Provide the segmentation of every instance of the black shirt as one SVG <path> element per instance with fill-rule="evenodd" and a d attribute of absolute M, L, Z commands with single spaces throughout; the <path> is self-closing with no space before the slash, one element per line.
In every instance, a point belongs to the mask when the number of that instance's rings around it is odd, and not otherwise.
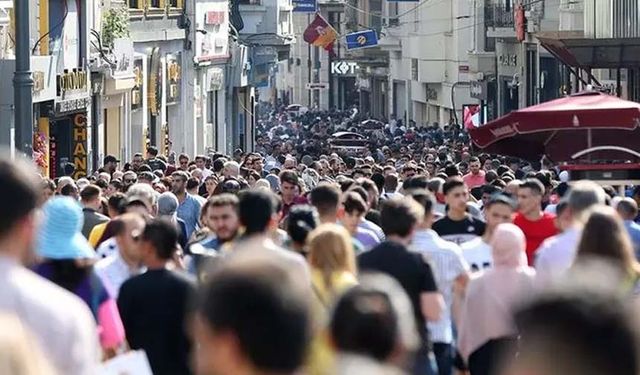
<path fill-rule="evenodd" d="M 432 229 L 445 240 L 460 244 L 467 242 L 483 235 L 485 230 L 485 223 L 482 221 L 475 218 L 468 214 L 467 217 L 460 221 L 455 221 L 446 216 L 434 223 Z"/>
<path fill-rule="evenodd" d="M 389 241 L 385 241 L 369 251 L 358 256 L 358 266 L 360 271 L 377 271 L 388 275 L 396 279 L 404 289 L 412 303 L 418 331 L 420 335 L 426 342 L 427 336 L 426 321 L 421 309 L 420 295 L 423 293 L 438 291 L 432 271 L 430 267 L 421 254 L 417 253 L 411 252 L 401 244 Z"/>
<path fill-rule="evenodd" d="M 159 270 L 151 270 L 127 280 L 121 287 L 118 299 L 118 307 L 125 330 L 127 340 L 132 350 L 144 349 L 148 357 L 154 375 L 166 375 L 191 374 L 189 367 L 189 356 L 191 345 L 186 333 L 186 321 L 192 298 L 195 291 L 195 284 L 187 275 L 164 269 Z"/>

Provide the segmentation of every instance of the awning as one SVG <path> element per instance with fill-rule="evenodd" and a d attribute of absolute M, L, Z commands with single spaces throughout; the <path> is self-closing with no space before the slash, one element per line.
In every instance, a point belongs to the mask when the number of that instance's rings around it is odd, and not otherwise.
<path fill-rule="evenodd" d="M 640 38 L 585 38 L 583 31 L 560 31 L 556 32 L 541 32 L 534 35 L 545 49 L 568 66 L 585 69 L 591 68 L 596 69 L 601 68 L 608 69 L 640 67 Z"/>

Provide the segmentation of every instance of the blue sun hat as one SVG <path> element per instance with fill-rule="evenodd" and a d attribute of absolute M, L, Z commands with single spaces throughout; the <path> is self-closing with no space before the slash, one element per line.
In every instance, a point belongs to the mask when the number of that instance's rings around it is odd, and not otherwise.
<path fill-rule="evenodd" d="M 78 202 L 69 197 L 60 197 L 51 198 L 43 207 L 44 218 L 38 234 L 37 254 L 41 257 L 48 259 L 86 259 L 95 257 L 95 252 L 81 232 L 84 219 L 82 209 Z"/>

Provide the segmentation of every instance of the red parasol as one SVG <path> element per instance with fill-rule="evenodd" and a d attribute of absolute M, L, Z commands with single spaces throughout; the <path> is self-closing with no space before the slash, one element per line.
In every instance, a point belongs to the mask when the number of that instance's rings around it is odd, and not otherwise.
<path fill-rule="evenodd" d="M 602 93 L 589 91 L 569 96 L 512 112 L 483 126 L 469 130 L 473 143 L 484 152 L 518 157 L 529 160 L 540 160 L 543 155 L 556 162 L 578 160 L 588 157 L 590 161 L 599 160 L 629 160 L 631 155 L 640 160 L 640 153 L 633 151 L 640 146 L 640 104 L 624 100 Z"/>

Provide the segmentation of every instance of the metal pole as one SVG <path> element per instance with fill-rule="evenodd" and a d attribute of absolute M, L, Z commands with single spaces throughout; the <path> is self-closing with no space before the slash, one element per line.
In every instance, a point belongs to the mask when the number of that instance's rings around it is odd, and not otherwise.
<path fill-rule="evenodd" d="M 312 59 L 311 54 L 312 50 L 311 45 L 312 44 L 308 43 L 308 57 L 307 61 L 308 71 L 308 78 L 307 80 L 309 84 L 312 82 Z M 308 108 L 311 109 L 312 107 L 312 90 L 308 89 Z M 310 14 L 307 14 L 307 25 L 311 24 L 311 19 Z"/>
<path fill-rule="evenodd" d="M 16 63 L 14 77 L 13 81 L 14 85 L 15 146 L 17 151 L 31 158 L 33 150 L 32 146 L 33 134 L 33 114 L 32 91 L 34 83 L 31 75 L 30 52 L 29 7 L 29 1 L 14 1 L 15 13 L 15 27 Z"/>

